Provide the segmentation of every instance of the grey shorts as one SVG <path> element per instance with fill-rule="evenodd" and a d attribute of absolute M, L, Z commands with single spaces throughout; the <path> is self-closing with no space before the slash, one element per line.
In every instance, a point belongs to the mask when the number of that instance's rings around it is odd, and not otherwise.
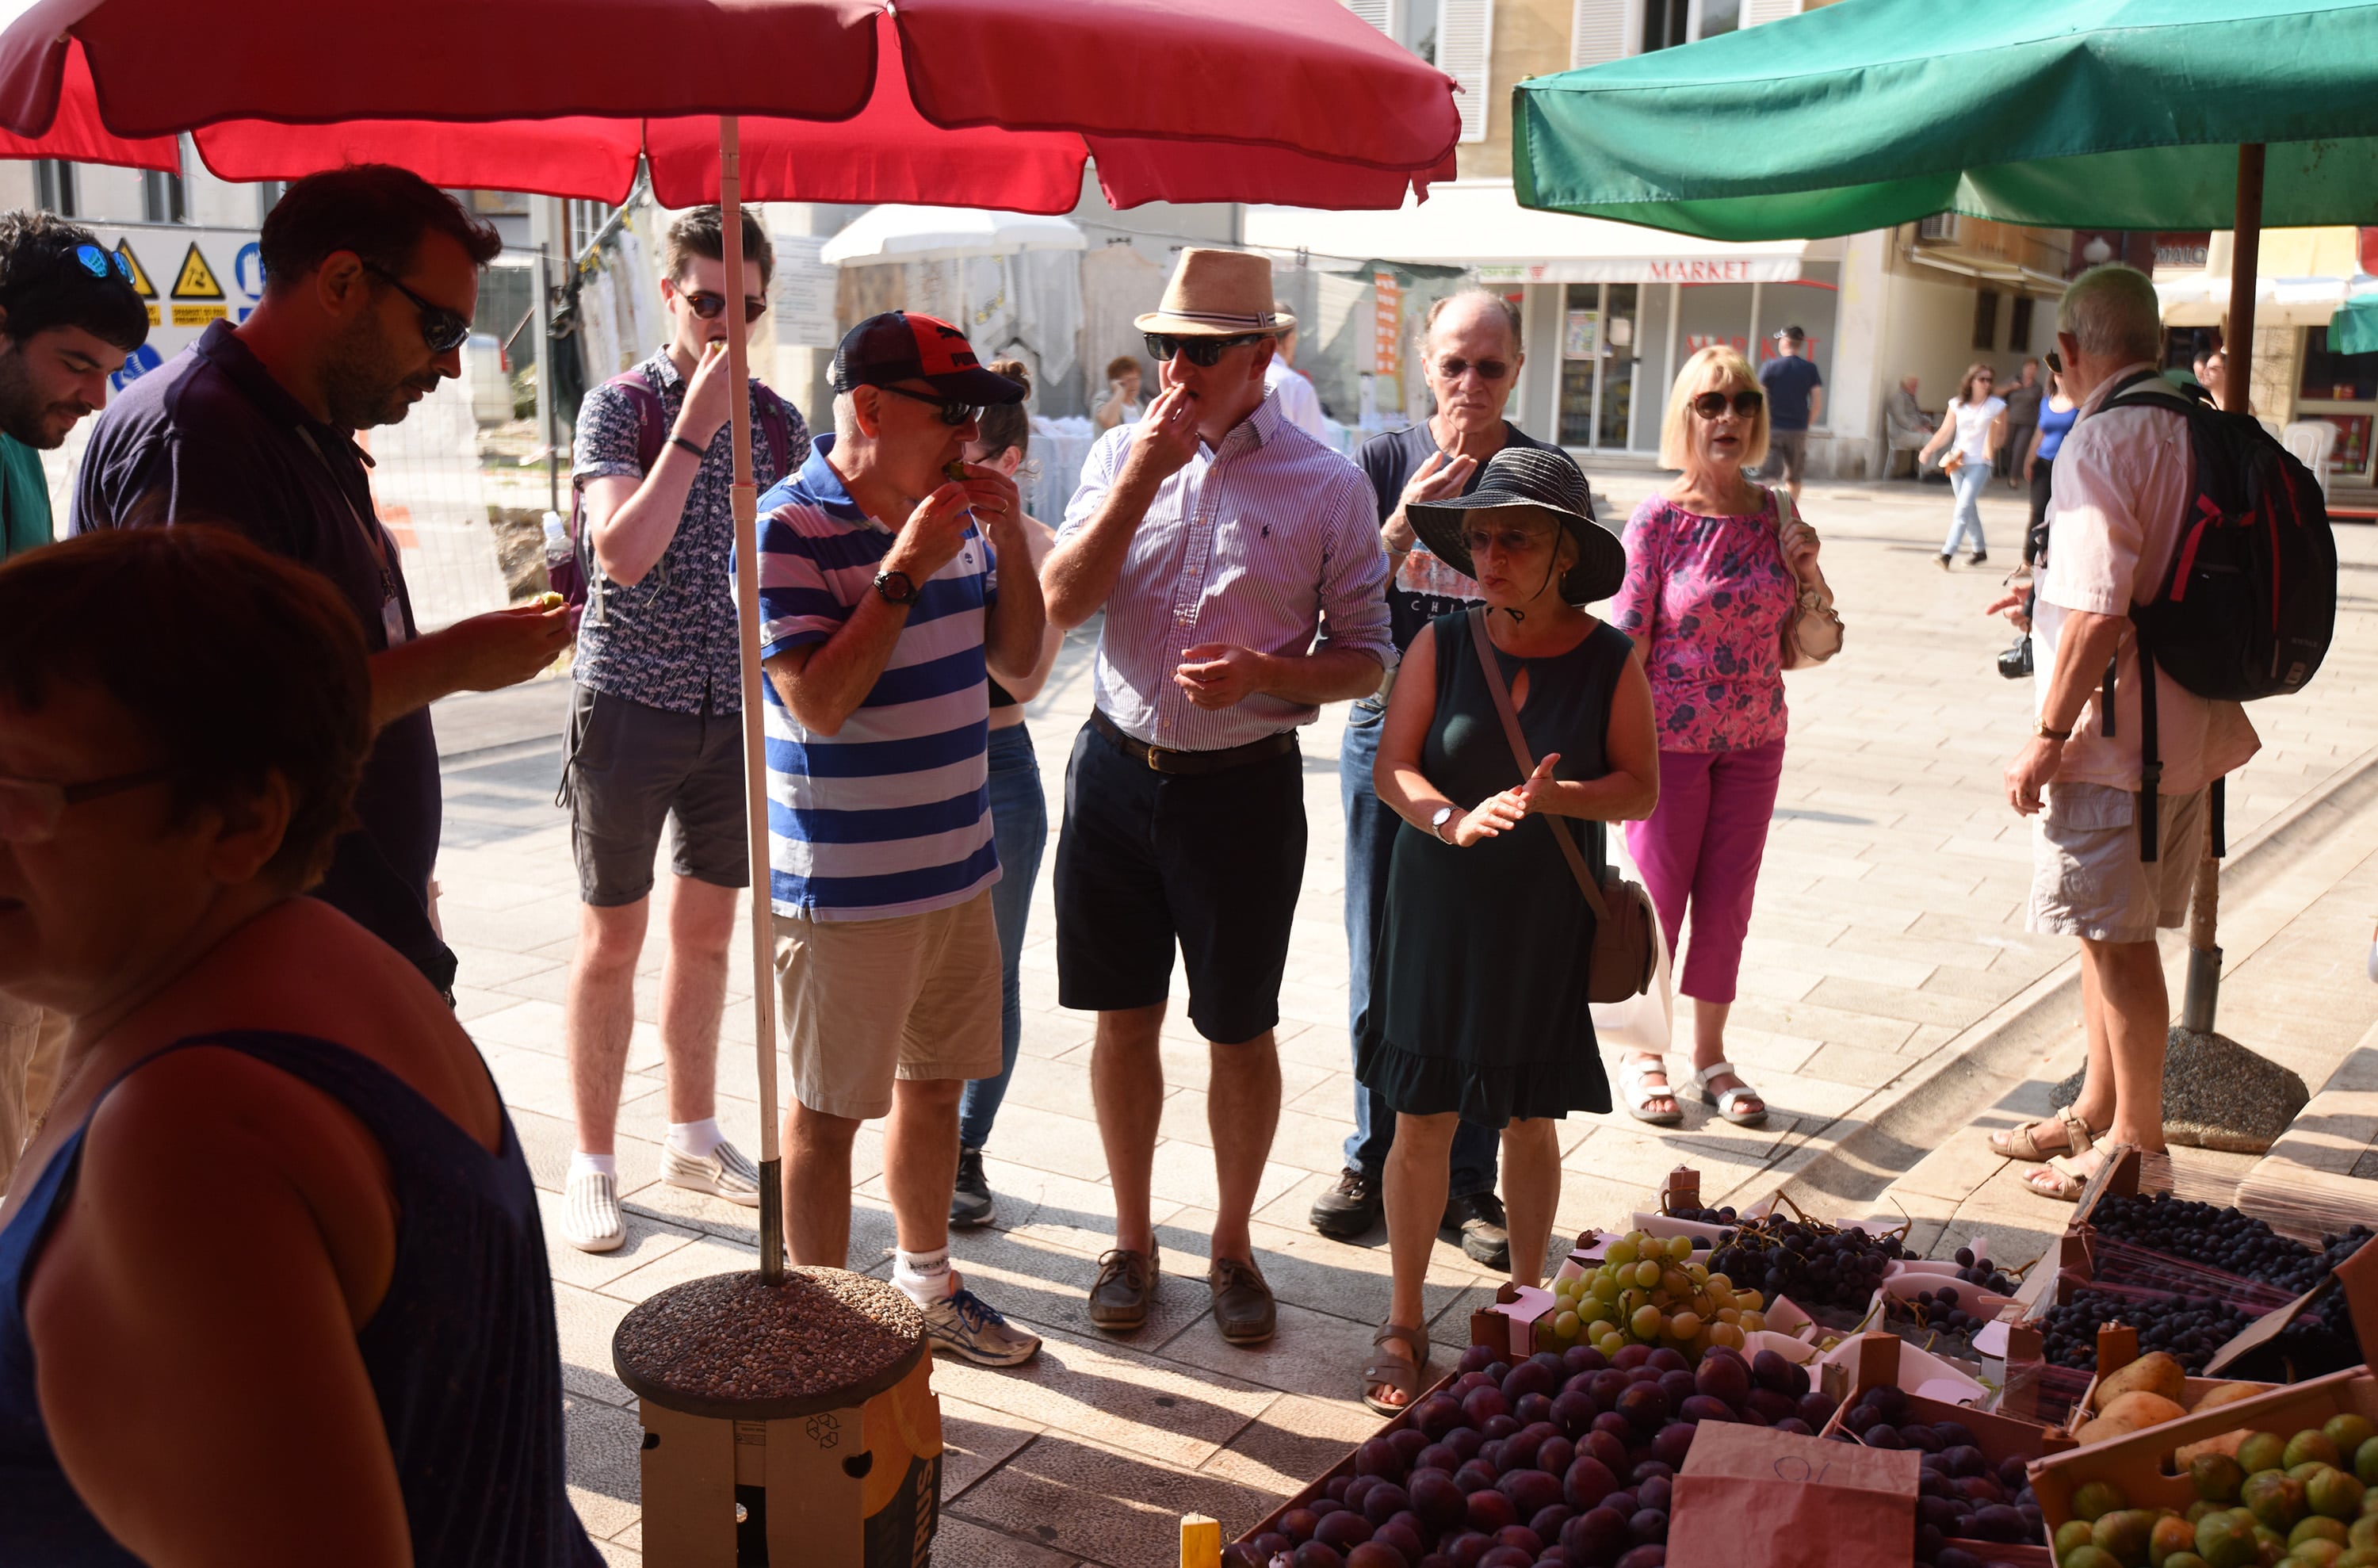
<path fill-rule="evenodd" d="M 691 715 L 658 709 L 581 684 L 575 687 L 562 789 L 571 814 L 572 844 L 584 904 L 618 907 L 647 897 L 652 889 L 657 847 L 665 819 L 675 818 L 674 872 L 722 887 L 743 888 L 749 882 L 741 719 L 738 714 Z"/>
<path fill-rule="evenodd" d="M 2034 820 L 2034 877 L 2027 914 L 2029 931 L 2113 943 L 2152 942 L 2157 928 L 2180 928 L 2185 918 L 2194 875 L 2204 853 L 2208 790 L 2158 797 L 2158 860 L 2143 862 L 2137 823 L 2139 795 L 2129 790 L 2094 784 L 2051 784 L 2046 789 L 2044 809 Z"/>
<path fill-rule="evenodd" d="M 1804 474 L 1808 430 L 1774 430 L 1770 431 L 1768 455 L 1759 476 L 1769 479 L 1783 478 L 1788 483 L 1800 481 Z"/>

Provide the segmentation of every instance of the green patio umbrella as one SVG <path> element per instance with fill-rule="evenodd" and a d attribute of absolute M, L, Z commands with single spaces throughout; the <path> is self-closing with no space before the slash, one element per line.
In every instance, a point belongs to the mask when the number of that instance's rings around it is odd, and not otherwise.
<path fill-rule="evenodd" d="M 1521 205 L 1732 241 L 1829 236 L 1897 225 L 1946 211 L 2039 228 L 2232 229 L 2235 238 L 2224 403 L 2246 406 L 2261 228 L 2378 223 L 2378 0 L 1842 0 L 1836 4 L 1717 38 L 1519 83 L 1513 90 L 1514 188 Z M 2195 885 L 2184 1031 L 2211 1035 L 2219 979 L 2216 862 L 2207 856 Z"/>
<path fill-rule="evenodd" d="M 2378 352 L 2378 293 L 2349 297 L 2334 314 L 2327 329 L 2328 346 L 2333 353 L 2356 355 Z"/>

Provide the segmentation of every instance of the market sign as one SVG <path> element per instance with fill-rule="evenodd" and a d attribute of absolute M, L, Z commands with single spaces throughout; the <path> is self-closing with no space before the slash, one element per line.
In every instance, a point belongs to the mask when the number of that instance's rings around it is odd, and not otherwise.
<path fill-rule="evenodd" d="M 1802 264 L 1798 256 L 1703 257 L 1683 258 L 1579 258 L 1507 265 L 1484 264 L 1474 269 L 1479 281 L 1484 284 L 1596 283 L 1700 284 L 1797 282 L 1802 276 Z"/>

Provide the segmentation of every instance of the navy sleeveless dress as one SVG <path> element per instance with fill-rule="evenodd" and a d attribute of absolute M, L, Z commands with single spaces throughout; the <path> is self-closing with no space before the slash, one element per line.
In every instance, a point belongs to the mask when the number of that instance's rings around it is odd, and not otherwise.
<path fill-rule="evenodd" d="M 600 1560 L 566 1497 L 561 1384 L 550 1276 L 533 1184 L 508 1114 L 495 1155 L 383 1066 L 342 1046 L 301 1034 L 236 1031 L 182 1040 L 137 1064 L 125 1076 L 174 1051 L 199 1045 L 234 1049 L 325 1092 L 353 1113 L 382 1146 L 399 1210 L 392 1274 L 383 1301 L 355 1339 L 387 1429 L 418 1565 L 434 1568 L 599 1568 Z M 139 1562 L 89 1512 L 58 1465 L 36 1400 L 34 1356 L 22 1309 L 32 1265 L 73 1187 L 89 1118 L 60 1147 L 33 1186 L 13 1199 L 0 1238 L 0 1563 L 61 1568 L 113 1568 Z"/>

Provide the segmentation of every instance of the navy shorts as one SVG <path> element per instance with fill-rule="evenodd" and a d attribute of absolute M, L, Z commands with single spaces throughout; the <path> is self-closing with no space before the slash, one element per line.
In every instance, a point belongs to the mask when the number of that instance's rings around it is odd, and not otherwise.
<path fill-rule="evenodd" d="M 1176 943 L 1185 964 L 1191 1020 L 1204 1039 L 1227 1045 L 1246 1042 L 1274 1027 L 1307 845 L 1302 759 L 1296 750 L 1210 775 L 1162 775 L 1126 755 L 1086 724 L 1071 754 L 1054 876 L 1061 1007 L 1083 1010 L 1130 1010 L 1162 1003 L 1167 999 Z"/>
<path fill-rule="evenodd" d="M 583 903 L 600 907 L 631 904 L 650 895 L 664 821 L 675 817 L 674 872 L 721 887 L 739 888 L 749 885 L 741 720 L 739 714 L 687 714 L 655 708 L 581 684 L 574 691 L 562 790 L 571 814 L 572 844 Z"/>

